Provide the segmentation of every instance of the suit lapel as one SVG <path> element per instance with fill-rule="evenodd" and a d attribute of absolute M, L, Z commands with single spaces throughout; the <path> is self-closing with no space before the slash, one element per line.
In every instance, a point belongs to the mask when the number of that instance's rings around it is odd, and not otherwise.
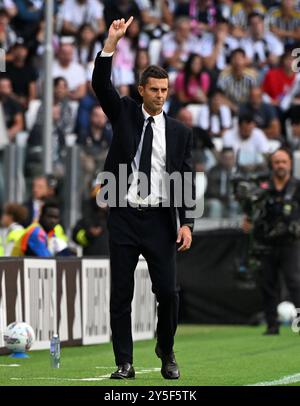
<path fill-rule="evenodd" d="M 164 114 L 166 122 L 166 171 L 170 173 L 170 159 L 172 155 L 173 148 L 175 144 L 175 134 L 176 128 L 174 127 L 172 122 L 164 112 Z"/>
<path fill-rule="evenodd" d="M 137 121 L 136 132 L 134 142 L 134 154 L 136 154 L 137 149 L 140 142 L 144 124 L 145 119 L 142 110 L 142 106 L 139 106 L 138 111 L 137 117 Z"/>

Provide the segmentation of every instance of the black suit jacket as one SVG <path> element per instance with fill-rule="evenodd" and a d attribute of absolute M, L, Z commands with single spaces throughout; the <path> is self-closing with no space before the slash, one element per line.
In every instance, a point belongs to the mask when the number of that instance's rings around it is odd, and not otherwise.
<path fill-rule="evenodd" d="M 101 57 L 101 51 L 96 57 L 92 80 L 92 85 L 101 106 L 112 124 L 113 132 L 113 136 L 112 143 L 105 162 L 104 170 L 114 174 L 118 183 L 119 175 L 119 164 L 126 164 L 128 176 L 132 171 L 131 164 L 135 156 L 143 129 L 145 119 L 141 107 L 132 99 L 128 97 L 121 98 L 112 84 L 110 79 L 111 75 L 112 57 Z M 170 174 L 177 172 L 183 173 L 188 172 L 192 173 L 192 159 L 191 154 L 193 142 L 192 131 L 181 123 L 165 115 L 166 123 L 166 171 Z M 178 210 L 180 225 L 188 224 L 193 226 L 193 219 L 186 217 L 186 211 L 192 209 L 184 206 L 177 208 Z M 170 210 L 174 231 L 177 232 L 176 217 L 176 213 L 174 201 L 174 191 L 171 191 L 170 198 L 171 206 Z M 193 200 L 195 194 L 194 185 L 194 181 L 191 187 Z"/>

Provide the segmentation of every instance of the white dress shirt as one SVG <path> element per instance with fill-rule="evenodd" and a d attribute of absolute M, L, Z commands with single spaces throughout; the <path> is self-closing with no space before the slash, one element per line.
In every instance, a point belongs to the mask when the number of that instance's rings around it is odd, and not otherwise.
<path fill-rule="evenodd" d="M 138 171 L 144 136 L 145 131 L 147 124 L 147 120 L 150 116 L 146 111 L 143 104 L 142 109 L 145 119 L 142 133 L 139 145 L 135 156 L 131 164 L 133 177 L 133 181 L 128 191 L 127 200 L 133 205 L 148 205 L 155 206 L 167 199 L 167 196 L 164 177 L 166 172 L 166 138 L 165 134 L 166 126 L 164 114 L 163 112 L 153 117 L 154 121 L 152 124 L 153 136 L 151 162 L 151 193 L 147 198 L 143 199 L 137 194 L 137 187 Z"/>
<path fill-rule="evenodd" d="M 143 199 L 137 194 L 138 176 L 138 171 L 144 136 L 144 134 L 147 124 L 147 120 L 150 116 L 146 111 L 143 104 L 142 109 L 145 119 L 140 142 L 135 156 L 131 164 L 133 179 L 128 191 L 126 198 L 131 205 L 155 206 L 162 202 L 167 200 L 167 194 L 165 180 L 164 178 L 166 173 L 166 124 L 163 111 L 159 114 L 153 117 L 154 121 L 152 124 L 153 136 L 151 162 L 151 194 L 144 199 Z M 100 57 L 109 57 L 113 56 L 114 52 L 109 53 L 102 51 Z"/>

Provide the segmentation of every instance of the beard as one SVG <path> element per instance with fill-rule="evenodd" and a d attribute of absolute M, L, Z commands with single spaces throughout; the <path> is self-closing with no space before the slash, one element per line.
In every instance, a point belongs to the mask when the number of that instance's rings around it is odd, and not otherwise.
<path fill-rule="evenodd" d="M 275 170 L 274 173 L 275 177 L 280 178 L 278 179 L 282 179 L 289 175 L 289 171 L 285 169 L 280 168 L 280 169 Z"/>

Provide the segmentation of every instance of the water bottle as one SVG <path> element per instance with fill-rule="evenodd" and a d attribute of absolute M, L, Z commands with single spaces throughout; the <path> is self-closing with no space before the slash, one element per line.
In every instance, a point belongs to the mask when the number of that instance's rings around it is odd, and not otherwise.
<path fill-rule="evenodd" d="M 58 335 L 57 334 L 53 334 L 53 336 L 50 342 L 50 348 L 51 364 L 52 368 L 60 368 L 60 340 Z"/>

